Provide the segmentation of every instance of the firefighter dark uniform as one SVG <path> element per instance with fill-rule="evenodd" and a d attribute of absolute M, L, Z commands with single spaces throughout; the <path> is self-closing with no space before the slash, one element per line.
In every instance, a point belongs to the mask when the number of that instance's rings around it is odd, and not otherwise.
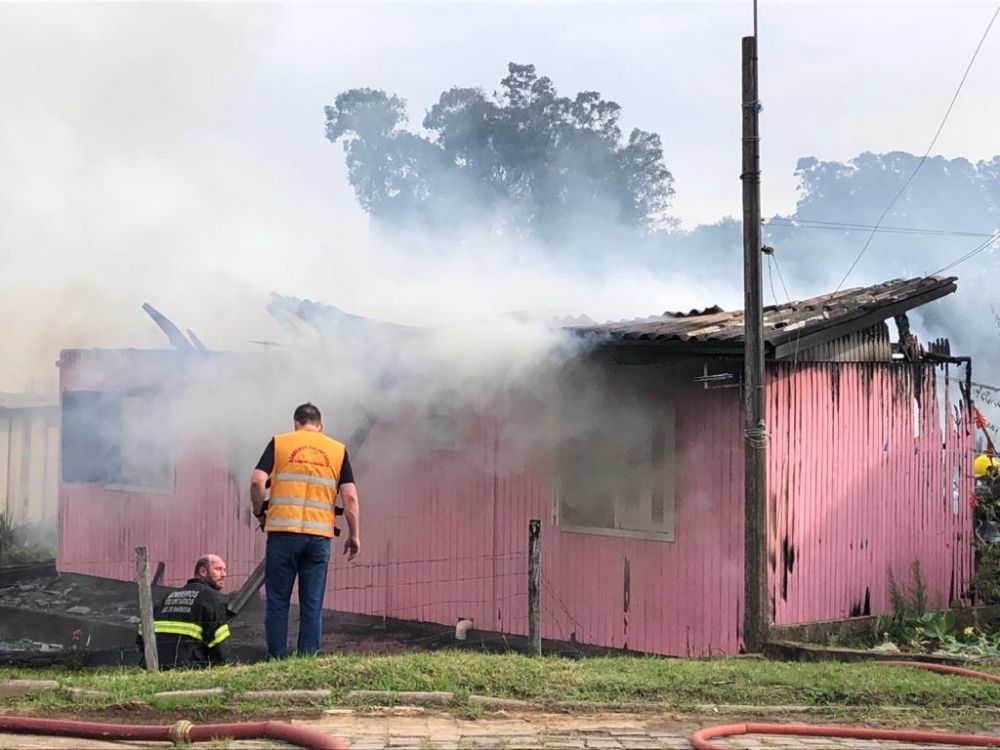
<path fill-rule="evenodd" d="M 170 593 L 154 612 L 154 625 L 160 669 L 203 667 L 231 662 L 229 638 L 230 630 L 227 621 L 225 601 L 217 591 L 199 579 L 195 578 L 189 580 L 183 588 Z M 142 634 L 140 625 L 138 643 L 142 649 Z"/>

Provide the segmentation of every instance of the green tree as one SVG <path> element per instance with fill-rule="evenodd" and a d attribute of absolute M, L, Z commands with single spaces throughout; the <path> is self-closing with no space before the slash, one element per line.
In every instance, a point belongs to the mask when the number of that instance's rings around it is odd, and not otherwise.
<path fill-rule="evenodd" d="M 442 93 L 423 119 L 423 134 L 406 130 L 405 100 L 375 89 L 354 89 L 340 93 L 326 111 L 326 138 L 344 145 L 350 182 L 362 207 L 382 224 L 452 229 L 463 223 L 488 226 L 495 234 L 530 237 L 545 242 L 565 242 L 613 227 L 642 231 L 674 225 L 668 213 L 674 181 L 665 165 L 660 136 L 634 128 L 625 138 L 619 123 L 621 106 L 593 91 L 582 91 L 572 98 L 559 96 L 550 78 L 538 76 L 533 65 L 510 64 L 498 91 L 490 96 L 476 88 L 452 88 Z"/>
<path fill-rule="evenodd" d="M 936 156 L 928 159 L 881 222 L 884 228 L 936 229 L 988 233 L 1000 227 L 1000 157 L 974 163 L 965 159 Z M 800 196 L 794 214 L 788 218 L 804 222 L 816 221 L 874 225 L 921 161 L 919 156 L 897 151 L 881 154 L 865 152 L 846 162 L 821 161 L 813 157 L 799 159 L 795 173 Z M 882 231 L 875 235 L 856 269 L 852 273 L 846 286 L 877 282 L 899 275 L 920 275 L 937 270 L 976 245 L 978 238 Z M 868 239 L 870 232 L 864 229 L 787 228 L 776 223 L 765 227 L 766 241 L 784 252 L 788 269 L 799 279 L 822 285 L 839 282 Z"/>

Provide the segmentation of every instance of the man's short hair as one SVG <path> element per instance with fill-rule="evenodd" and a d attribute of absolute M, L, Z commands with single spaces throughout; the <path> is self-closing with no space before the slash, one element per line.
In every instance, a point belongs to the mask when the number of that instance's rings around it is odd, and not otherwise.
<path fill-rule="evenodd" d="M 293 417 L 295 422 L 302 425 L 319 425 L 323 422 L 320 411 L 316 406 L 311 403 L 306 403 L 296 407 Z"/>
<path fill-rule="evenodd" d="M 207 575 L 210 565 L 210 556 L 203 556 L 196 561 L 194 569 L 194 577 L 201 577 L 201 569 L 204 568 Z"/>

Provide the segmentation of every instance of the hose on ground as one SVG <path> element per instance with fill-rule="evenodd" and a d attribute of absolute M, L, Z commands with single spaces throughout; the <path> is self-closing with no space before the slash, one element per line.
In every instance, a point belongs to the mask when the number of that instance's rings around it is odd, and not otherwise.
<path fill-rule="evenodd" d="M 101 740 L 105 739 L 170 742 L 180 744 L 227 739 L 241 740 L 266 739 L 281 741 L 310 750 L 350 750 L 345 741 L 312 728 L 274 721 L 195 725 L 187 721 L 179 721 L 171 726 L 130 725 L 9 716 L 0 716 L 0 733 L 31 734 Z"/>
<path fill-rule="evenodd" d="M 877 662 L 885 666 L 900 666 L 917 668 L 944 674 L 949 674 L 997 682 L 1000 682 L 1000 676 L 988 673 L 947 665 L 912 661 L 896 660 Z"/>
<path fill-rule="evenodd" d="M 893 730 L 852 727 L 796 724 L 758 723 L 745 723 L 711 726 L 695 732 L 689 741 L 694 750 L 731 750 L 725 746 L 711 743 L 712 739 L 746 734 L 787 735 L 810 737 L 839 738 L 953 745 L 977 747 L 1000 747 L 1000 736 L 971 735 L 909 730 Z M 952 666 L 912 661 L 893 660 L 876 662 L 883 666 L 911 667 L 939 673 L 1000 682 L 1000 676 Z"/>
<path fill-rule="evenodd" d="M 724 746 L 712 743 L 710 739 L 747 734 L 784 735 L 865 740 L 876 740 L 932 744 L 942 744 L 987 747 L 1000 747 L 1000 737 L 907 730 L 886 730 L 852 727 L 797 724 L 746 723 L 707 727 L 694 733 L 689 743 L 696 750 L 731 750 Z"/>

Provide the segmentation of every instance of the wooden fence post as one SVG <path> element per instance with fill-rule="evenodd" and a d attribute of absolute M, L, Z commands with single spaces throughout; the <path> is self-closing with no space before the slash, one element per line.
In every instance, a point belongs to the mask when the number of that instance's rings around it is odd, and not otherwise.
<path fill-rule="evenodd" d="M 152 672 L 158 672 L 158 657 L 154 624 L 152 593 L 150 583 L 147 551 L 146 547 L 136 547 L 135 551 L 136 559 L 136 580 L 138 588 L 140 616 L 142 629 L 146 670 Z"/>
<path fill-rule="evenodd" d="M 528 608 L 530 653 L 534 656 L 541 656 L 540 605 L 540 520 L 529 520 L 528 585 Z"/>

